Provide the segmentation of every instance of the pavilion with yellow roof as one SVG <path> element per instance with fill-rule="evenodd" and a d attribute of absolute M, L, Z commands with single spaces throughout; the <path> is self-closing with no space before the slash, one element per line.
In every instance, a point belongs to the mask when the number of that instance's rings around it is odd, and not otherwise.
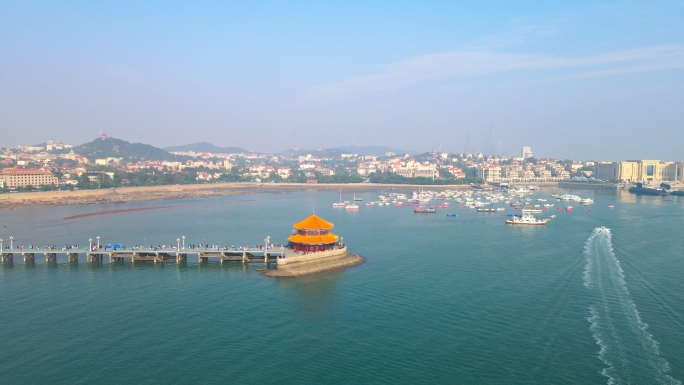
<path fill-rule="evenodd" d="M 294 228 L 293 233 L 288 239 L 289 243 L 288 247 L 293 250 L 307 252 L 314 252 L 330 250 L 338 247 L 338 236 L 330 232 L 335 225 L 317 216 L 314 211 L 311 216 L 293 225 Z"/>

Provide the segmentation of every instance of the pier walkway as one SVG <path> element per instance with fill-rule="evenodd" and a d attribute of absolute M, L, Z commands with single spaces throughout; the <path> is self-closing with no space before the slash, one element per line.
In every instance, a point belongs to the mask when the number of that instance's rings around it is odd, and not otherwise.
<path fill-rule="evenodd" d="M 222 263 L 227 261 L 247 263 L 276 263 L 277 258 L 283 258 L 291 251 L 281 246 L 265 248 L 254 247 L 250 248 L 187 247 L 153 248 L 138 247 L 134 248 L 107 248 L 99 247 L 41 248 L 34 247 L 30 248 L 3 248 L 0 253 L 1 263 L 13 263 L 15 256 L 21 256 L 25 263 L 35 262 L 36 256 L 44 255 L 46 263 L 56 263 L 58 254 L 65 255 L 69 263 L 78 263 L 80 255 L 85 256 L 87 263 L 102 263 L 106 258 L 109 263 L 120 262 L 127 260 L 132 262 L 149 261 L 156 263 L 179 263 L 186 262 L 189 257 L 196 258 L 199 263 L 205 262 L 213 259 L 218 260 Z"/>

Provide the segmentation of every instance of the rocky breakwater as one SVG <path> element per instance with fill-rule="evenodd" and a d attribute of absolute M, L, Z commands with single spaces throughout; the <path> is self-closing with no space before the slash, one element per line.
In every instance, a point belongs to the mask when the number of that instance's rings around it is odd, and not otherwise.
<path fill-rule="evenodd" d="M 363 258 L 355 254 L 347 252 L 347 247 L 320 252 L 304 254 L 293 253 L 277 259 L 277 269 L 264 271 L 264 275 L 272 277 L 298 277 L 358 265 L 364 262 Z"/>

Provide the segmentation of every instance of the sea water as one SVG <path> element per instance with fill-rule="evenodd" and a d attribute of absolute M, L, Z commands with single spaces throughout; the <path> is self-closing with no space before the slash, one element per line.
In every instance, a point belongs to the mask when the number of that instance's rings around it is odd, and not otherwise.
<path fill-rule="evenodd" d="M 594 198 L 594 206 L 576 205 L 572 213 L 553 208 L 536 217 L 558 216 L 543 227 L 505 226 L 503 215 L 517 212 L 478 213 L 455 206 L 434 214 L 414 214 L 410 208 L 390 206 L 361 207 L 357 213 L 331 208 L 339 193 L 305 192 L 283 195 L 251 195 L 109 205 L 26 209 L 0 212 L 0 236 L 6 245 L 11 234 L 15 245 L 84 244 L 100 235 L 101 242 L 131 245 L 174 245 L 184 235 L 186 244 L 260 245 L 268 235 L 273 244 L 285 243 L 293 224 L 314 212 L 335 224 L 333 232 L 342 236 L 349 249 L 367 259 L 357 267 L 293 279 L 277 279 L 261 276 L 263 265 L 213 262 L 201 265 L 190 258 L 187 264 L 86 264 L 82 254 L 78 265 L 68 264 L 62 254 L 56 265 L 47 264 L 39 253 L 34 264 L 26 264 L 15 254 L 15 263 L 0 265 L 0 384 L 204 384 L 243 383 L 530 384 L 676 384 L 684 378 L 684 257 L 683 199 L 679 198 L 639 197 L 610 190 L 573 190 L 573 194 Z M 155 206 L 167 208 L 64 219 L 79 214 Z M 367 202 L 376 199 L 378 193 L 356 194 Z M 548 190 L 533 195 L 550 199 Z"/>

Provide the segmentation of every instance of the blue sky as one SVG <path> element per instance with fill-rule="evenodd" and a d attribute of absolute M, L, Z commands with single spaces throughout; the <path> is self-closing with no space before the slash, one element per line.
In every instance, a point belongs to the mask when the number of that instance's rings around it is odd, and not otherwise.
<path fill-rule="evenodd" d="M 383 145 L 421 152 L 436 146 L 447 152 L 473 151 L 517 154 L 523 145 L 531 146 L 535 155 L 562 158 L 617 160 L 637 158 L 683 160 L 684 120 L 684 6 L 681 1 L 557 2 L 382 2 L 197 2 L 0 2 L 0 145 L 35 144 L 50 138 L 78 144 L 95 138 L 101 130 L 113 137 L 164 146 L 206 141 L 223 146 L 239 146 L 253 150 L 276 151 L 292 147 L 316 149 L 345 145 Z M 487 145 L 491 126 L 493 145 Z"/>

